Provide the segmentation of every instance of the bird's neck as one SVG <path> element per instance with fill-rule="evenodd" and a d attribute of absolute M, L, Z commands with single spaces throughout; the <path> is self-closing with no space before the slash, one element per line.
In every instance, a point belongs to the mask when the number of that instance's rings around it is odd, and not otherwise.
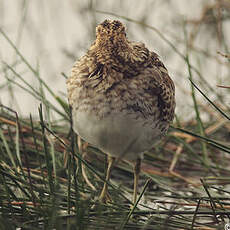
<path fill-rule="evenodd" d="M 124 62 L 132 52 L 132 50 L 128 42 L 122 42 L 124 43 L 119 42 L 115 43 L 111 41 L 107 40 L 109 41 L 104 41 L 100 43 L 97 43 L 97 42 L 92 45 L 90 50 L 94 53 L 98 62 L 102 64 L 115 64 L 118 62 Z"/>

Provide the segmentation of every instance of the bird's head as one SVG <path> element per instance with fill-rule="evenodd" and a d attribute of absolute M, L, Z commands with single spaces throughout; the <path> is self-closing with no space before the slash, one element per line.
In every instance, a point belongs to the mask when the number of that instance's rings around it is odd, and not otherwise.
<path fill-rule="evenodd" d="M 96 27 L 96 44 L 100 45 L 111 46 L 116 46 L 120 44 L 126 44 L 127 42 L 126 34 L 124 25 L 119 21 L 117 20 L 106 20 L 100 24 Z"/>

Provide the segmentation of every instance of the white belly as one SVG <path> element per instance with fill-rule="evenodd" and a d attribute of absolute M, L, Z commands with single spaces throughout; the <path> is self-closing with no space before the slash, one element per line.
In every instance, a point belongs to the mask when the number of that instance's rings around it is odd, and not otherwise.
<path fill-rule="evenodd" d="M 129 114 L 119 113 L 111 115 L 111 114 L 104 118 L 99 118 L 83 111 L 73 111 L 73 126 L 74 130 L 82 139 L 96 147 L 105 153 L 111 155 L 115 157 L 120 157 L 129 160 L 134 160 L 142 156 L 143 153 L 151 148 L 161 136 L 161 133 L 155 120 L 140 119 L 136 119 L 134 114 Z"/>

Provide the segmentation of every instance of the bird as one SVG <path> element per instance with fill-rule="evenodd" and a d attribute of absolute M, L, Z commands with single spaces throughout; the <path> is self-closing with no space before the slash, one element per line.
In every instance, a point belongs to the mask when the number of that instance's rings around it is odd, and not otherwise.
<path fill-rule="evenodd" d="M 76 61 L 72 69 L 70 76 L 67 80 L 67 90 L 68 100 L 72 110 L 73 128 L 75 133 L 83 140 L 107 154 L 108 164 L 105 181 L 99 199 L 100 201 L 105 203 L 111 200 L 108 191 L 108 184 L 111 174 L 112 169 L 116 160 L 122 160 L 127 161 L 133 165 L 134 180 L 133 195 L 133 203 L 137 202 L 138 187 L 138 183 L 141 167 L 141 163 L 144 153 L 152 148 L 166 134 L 170 124 L 173 120 L 175 111 L 175 88 L 173 80 L 170 77 L 166 68 L 156 53 L 146 48 L 145 44 L 141 42 L 131 41 L 127 38 L 125 26 L 118 20 L 111 20 L 107 19 L 96 26 L 96 38 L 86 53 L 80 59 Z"/>

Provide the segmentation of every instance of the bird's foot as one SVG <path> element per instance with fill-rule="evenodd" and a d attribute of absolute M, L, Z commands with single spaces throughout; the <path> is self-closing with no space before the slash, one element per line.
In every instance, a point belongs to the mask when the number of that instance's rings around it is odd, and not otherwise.
<path fill-rule="evenodd" d="M 108 192 L 109 191 L 103 190 L 100 195 L 98 199 L 100 201 L 98 202 L 105 203 L 111 203 L 112 201 L 112 200 Z"/>

